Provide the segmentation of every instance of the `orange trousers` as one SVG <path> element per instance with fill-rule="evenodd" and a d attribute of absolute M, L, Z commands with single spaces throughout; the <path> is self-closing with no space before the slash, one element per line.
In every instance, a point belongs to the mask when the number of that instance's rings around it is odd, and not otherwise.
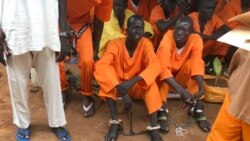
<path fill-rule="evenodd" d="M 227 111 L 231 102 L 230 97 L 229 95 L 226 95 L 224 102 L 220 110 L 214 123 L 212 127 L 212 129 L 208 136 L 207 141 L 250 141 L 250 124 L 249 124 L 234 117 L 227 112 L 229 111 Z"/>
<path fill-rule="evenodd" d="M 160 98 L 159 90 L 157 86 L 156 82 L 153 82 L 147 89 L 141 88 L 143 87 L 138 84 L 135 84 L 128 92 L 130 96 L 132 99 L 141 100 L 141 99 L 145 101 L 144 102 L 147 108 L 148 112 L 148 114 L 151 114 L 157 111 L 162 105 L 161 96 Z M 110 98 L 114 100 L 116 100 L 118 94 L 115 88 L 106 94 L 101 88 L 98 95 L 103 99 Z"/>
<path fill-rule="evenodd" d="M 187 87 L 188 92 L 192 94 L 197 93 L 199 89 L 198 88 L 198 84 L 197 86 L 196 80 L 191 77 L 191 72 L 190 61 L 187 61 L 175 75 L 174 78 L 178 84 L 182 86 L 182 87 L 186 89 Z M 169 92 L 174 92 L 175 90 L 170 87 L 166 82 L 162 81 L 158 83 L 159 88 L 161 96 L 163 102 L 166 102 Z"/>
<path fill-rule="evenodd" d="M 204 43 L 203 54 L 203 58 L 207 56 L 208 55 L 217 55 L 223 58 L 224 58 L 229 50 L 230 46 L 224 43 L 216 41 L 210 40 L 209 41 L 205 41 Z"/>
<path fill-rule="evenodd" d="M 81 37 L 76 40 L 76 46 L 78 54 L 79 60 L 78 65 L 80 69 L 81 83 L 81 93 L 84 95 L 92 95 L 92 87 L 93 71 L 94 67 L 93 52 L 92 33 L 91 29 L 89 26 L 85 31 L 81 36 Z M 67 83 L 64 65 L 60 64 L 62 65 L 59 65 L 60 69 L 60 73 L 61 85 L 62 89 L 68 87 L 68 83 Z"/>

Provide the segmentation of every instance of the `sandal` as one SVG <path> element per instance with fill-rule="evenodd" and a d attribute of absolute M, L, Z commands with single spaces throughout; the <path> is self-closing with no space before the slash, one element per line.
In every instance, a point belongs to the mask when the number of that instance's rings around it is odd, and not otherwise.
<path fill-rule="evenodd" d="M 169 112 L 167 108 L 165 110 L 161 108 L 161 110 L 160 108 L 157 115 L 158 119 L 158 122 L 160 126 L 160 127 L 159 131 L 164 134 L 167 134 L 169 131 L 168 115 L 168 111 Z"/>
<path fill-rule="evenodd" d="M 92 99 L 89 105 L 87 106 L 86 107 L 83 103 L 83 108 L 84 116 L 85 118 L 89 118 L 95 115 L 95 109 L 94 100 L 91 98 Z"/>
<path fill-rule="evenodd" d="M 30 128 L 22 129 L 23 128 L 18 128 L 17 131 L 16 136 L 16 140 L 19 141 L 29 141 L 30 139 L 29 140 L 30 136 Z"/>
<path fill-rule="evenodd" d="M 155 127 L 147 126 L 147 132 L 151 139 L 151 141 L 163 141 L 162 136 L 161 138 L 160 134 L 158 130 L 160 129 L 160 125 L 159 125 Z"/>
<path fill-rule="evenodd" d="M 198 102 L 195 107 L 192 107 L 190 113 L 189 111 L 189 115 L 193 117 L 197 123 L 200 129 L 204 132 L 209 132 L 211 128 L 210 125 L 210 124 L 206 119 L 206 117 L 202 109 L 203 109 L 203 106 L 201 104 L 197 104 L 200 102 Z M 200 105 L 200 107 L 196 106 L 199 105 Z"/>
<path fill-rule="evenodd" d="M 116 141 L 119 135 L 122 131 L 123 129 L 121 125 L 121 121 L 122 122 L 119 118 L 118 120 L 109 120 L 109 127 L 110 125 L 109 131 L 105 137 L 105 141 Z"/>
<path fill-rule="evenodd" d="M 61 127 L 56 127 L 58 128 L 51 128 L 59 140 L 60 141 L 71 141 L 71 138 L 68 132 L 65 128 Z"/>

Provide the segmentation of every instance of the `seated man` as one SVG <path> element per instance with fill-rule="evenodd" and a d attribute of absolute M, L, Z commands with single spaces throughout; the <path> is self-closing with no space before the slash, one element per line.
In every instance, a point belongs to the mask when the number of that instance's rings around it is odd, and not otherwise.
<path fill-rule="evenodd" d="M 172 27 L 175 23 L 178 18 L 182 15 L 184 11 L 183 8 L 178 8 L 180 9 L 180 13 L 179 11 L 176 7 L 177 5 L 177 1 L 175 0 L 162 0 L 160 4 L 155 6 L 152 11 L 150 17 L 150 22 L 153 26 L 153 28 L 155 35 L 153 39 L 153 43 L 155 47 L 158 47 L 159 43 L 161 40 L 166 31 Z"/>
<path fill-rule="evenodd" d="M 151 140 L 156 141 L 160 141 L 162 140 L 158 130 L 160 128 L 157 124 L 157 113 L 158 109 L 162 106 L 161 98 L 159 92 L 155 79 L 161 72 L 161 67 L 157 57 L 154 52 L 153 46 L 149 40 L 143 37 L 144 22 L 142 18 L 138 15 L 134 15 L 129 18 L 127 24 L 127 37 L 115 39 L 110 42 L 107 46 L 107 48 L 102 57 L 96 64 L 94 74 L 97 81 L 100 85 L 99 95 L 102 99 L 106 100 L 111 114 L 111 118 L 109 122 L 110 128 L 108 133 L 105 138 L 106 141 L 116 140 L 120 132 L 121 127 L 120 124 L 121 120 L 117 118 L 116 101 L 118 95 L 122 96 L 124 103 L 124 110 L 130 110 L 132 102 L 130 98 L 139 99 L 143 99 L 147 108 L 150 119 L 150 126 L 147 127 L 148 132 L 151 137 Z"/>
<path fill-rule="evenodd" d="M 159 85 L 160 92 L 162 97 L 163 105 L 159 112 L 160 118 L 159 116 L 161 128 L 160 131 L 164 132 L 168 132 L 167 118 L 166 101 L 167 97 L 170 87 L 174 89 L 181 97 L 184 102 L 189 105 L 190 114 L 197 122 L 199 126 L 204 132 L 208 132 L 210 129 L 210 125 L 206 120 L 205 115 L 203 111 L 204 108 L 200 99 L 204 93 L 203 74 L 204 76 L 204 63 L 202 59 L 202 51 L 203 45 L 202 40 L 200 36 L 196 34 L 191 34 L 193 30 L 193 22 L 191 18 L 187 16 L 183 16 L 177 21 L 173 31 L 171 30 L 166 33 L 163 38 L 161 42 L 157 51 L 157 55 L 159 59 L 162 66 L 163 72 L 159 75 L 160 80 Z"/>
<path fill-rule="evenodd" d="M 131 10 L 127 9 L 128 5 L 127 4 L 127 0 L 113 0 L 113 10 L 110 17 L 110 20 L 104 23 L 104 25 L 100 43 L 98 53 L 98 55 L 99 59 L 102 55 L 106 45 L 108 41 L 117 38 L 125 37 L 126 33 L 127 23 L 128 18 L 135 14 Z M 144 25 L 145 37 L 152 38 L 154 34 L 153 31 L 151 24 L 145 21 L 144 20 L 145 27 Z"/>
<path fill-rule="evenodd" d="M 206 73 L 211 73 L 213 72 L 212 65 L 211 61 L 213 61 L 214 57 L 217 56 L 221 58 L 223 60 L 227 53 L 229 49 L 229 47 L 227 44 L 216 41 L 216 40 L 230 30 L 230 28 L 226 25 L 224 23 L 218 16 L 214 14 L 214 12 L 216 4 L 215 0 L 202 0 L 199 5 L 198 12 L 194 12 L 188 15 L 193 19 L 194 23 L 194 30 L 199 34 L 200 34 L 204 42 L 203 55 L 206 65 L 208 65 L 207 70 L 206 68 Z"/>

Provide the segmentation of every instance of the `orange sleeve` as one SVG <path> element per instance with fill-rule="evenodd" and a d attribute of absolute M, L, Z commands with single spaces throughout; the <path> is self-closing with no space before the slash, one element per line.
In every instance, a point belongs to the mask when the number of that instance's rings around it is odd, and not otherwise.
<path fill-rule="evenodd" d="M 162 9 L 160 5 L 158 5 L 154 7 L 151 13 L 149 21 L 152 25 L 156 24 L 157 21 L 163 19 L 165 19 L 165 16 L 161 14 L 163 14 L 163 13 Z"/>
<path fill-rule="evenodd" d="M 193 34 L 189 36 L 194 39 L 192 39 L 192 43 L 190 44 L 192 47 L 191 55 L 190 56 L 191 72 L 191 76 L 198 75 L 202 75 L 203 77 L 205 69 L 204 62 L 202 58 L 202 54 L 203 44 L 202 38 L 198 35 L 197 34 Z"/>
<path fill-rule="evenodd" d="M 107 50 L 104 53 L 100 60 L 96 62 L 95 67 L 94 75 L 96 79 L 102 88 L 105 93 L 107 93 L 109 92 L 116 87 L 119 83 L 118 76 L 116 72 L 114 67 L 112 66 L 113 62 L 117 56 L 119 51 L 117 45 L 113 44 L 115 43 L 111 41 L 107 46 Z"/>
<path fill-rule="evenodd" d="M 216 30 L 220 29 L 224 24 L 225 26 L 225 24 L 222 20 L 222 19 L 218 17 L 218 16 L 214 14 L 212 20 L 214 21 L 212 21 L 214 29 L 212 29 L 213 31 Z"/>
<path fill-rule="evenodd" d="M 233 17 L 242 13 L 240 8 L 241 2 L 238 0 L 233 0 L 231 1 L 226 5 L 225 6 L 221 12 L 220 11 L 219 15 L 225 24 L 229 26 L 229 27 L 233 29 L 237 28 L 240 24 L 239 22 L 235 21 L 228 22 L 229 19 Z"/>
<path fill-rule="evenodd" d="M 152 44 L 148 39 L 143 39 L 145 40 L 143 46 L 144 44 L 144 52 L 142 57 L 145 57 L 139 59 L 145 60 L 143 62 L 146 68 L 138 75 L 141 77 L 142 77 L 146 85 L 146 88 L 155 81 L 156 77 L 161 73 L 161 67 L 158 59 L 154 51 L 154 48 Z M 143 85 L 141 86 L 145 86 L 145 85 Z"/>
<path fill-rule="evenodd" d="M 104 21 L 104 22 L 109 20 L 110 18 L 111 13 L 113 4 L 113 0 L 102 0 L 102 3 L 96 6 L 95 9 L 95 16 L 96 16 L 103 21 Z"/>
<path fill-rule="evenodd" d="M 164 36 L 160 43 L 160 44 L 157 51 L 157 55 L 158 57 L 163 71 L 162 72 L 160 75 L 160 80 L 164 80 L 165 79 L 173 76 L 171 72 L 172 68 L 171 59 L 171 49 L 173 45 L 174 39 L 173 41 L 173 36 L 170 34 L 173 32 L 168 31 Z M 174 46 L 175 48 L 175 45 Z"/>

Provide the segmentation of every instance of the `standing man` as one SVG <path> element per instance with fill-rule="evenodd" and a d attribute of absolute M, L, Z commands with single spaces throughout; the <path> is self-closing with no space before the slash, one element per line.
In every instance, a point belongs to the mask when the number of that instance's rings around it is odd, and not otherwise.
<path fill-rule="evenodd" d="M 93 92 L 92 89 L 93 72 L 94 66 L 94 60 L 98 59 L 97 55 L 100 41 L 103 29 L 104 22 L 109 20 L 110 18 L 113 3 L 112 0 L 68 0 L 68 15 L 67 17 L 71 27 L 76 33 L 76 48 L 79 56 L 79 60 L 78 65 L 80 69 L 81 81 L 81 93 L 83 97 L 83 107 L 84 117 L 88 118 L 95 114 L 95 108 L 94 101 L 92 97 Z M 67 78 L 64 70 L 64 65 L 60 65 L 60 72 L 61 78 Z M 67 82 L 65 84 L 65 79 L 61 79 L 61 83 L 66 85 L 61 87 L 67 87 Z M 94 20 L 93 18 L 94 15 Z"/>
<path fill-rule="evenodd" d="M 197 122 L 198 126 L 203 130 L 201 131 L 207 132 L 210 130 L 210 126 L 206 119 L 205 115 L 203 110 L 204 108 L 200 100 L 204 93 L 203 74 L 204 76 L 204 63 L 202 59 L 202 51 L 203 45 L 202 40 L 199 35 L 195 34 L 191 34 L 193 30 L 193 22 L 191 18 L 187 16 L 183 16 L 176 23 L 174 29 L 167 32 L 164 36 L 161 42 L 157 51 L 157 55 L 159 59 L 163 69 L 163 71 L 160 75 L 159 89 L 162 97 L 163 105 L 159 112 L 159 119 L 161 127 L 160 131 L 164 133 L 168 133 L 167 120 L 167 109 L 166 102 L 168 93 L 171 88 L 179 94 L 184 102 L 190 107 L 190 113 Z"/>
<path fill-rule="evenodd" d="M 250 105 L 249 101 L 250 97 L 249 93 L 250 93 L 249 85 L 250 81 L 250 73 L 249 69 L 250 59 L 250 51 L 243 49 L 238 49 L 235 53 L 232 59 L 229 69 L 229 82 L 228 80 L 229 88 L 229 94 L 225 98 L 222 106 L 212 127 L 210 134 L 208 136 L 207 141 L 250 141 Z M 250 11 L 238 21 L 245 21 L 250 22 Z M 249 46 L 250 44 L 248 41 L 244 41 L 238 45 L 245 44 Z M 231 35 L 231 38 L 238 35 Z M 248 30 L 243 32 L 249 32 Z M 236 33 L 240 35 L 240 32 Z M 245 25 L 248 26 L 250 25 Z"/>
<path fill-rule="evenodd" d="M 120 38 L 113 40 L 107 45 L 107 49 L 104 53 L 102 57 L 96 64 L 94 75 L 95 75 L 97 81 L 99 82 L 100 86 L 99 96 L 105 100 L 106 100 L 110 110 L 111 118 L 109 122 L 110 126 L 108 133 L 105 138 L 105 141 L 111 141 L 116 140 L 121 130 L 121 121 L 118 117 L 117 113 L 116 102 L 117 96 L 121 95 L 124 102 L 124 110 L 131 110 L 132 102 L 131 98 L 136 99 L 143 99 L 147 108 L 150 120 L 150 124 L 147 128 L 152 141 L 162 141 L 161 137 L 158 131 L 160 127 L 157 124 L 157 112 L 162 104 L 158 88 L 155 79 L 161 72 L 161 67 L 157 57 L 154 52 L 153 47 L 151 43 L 148 39 L 143 37 L 144 33 L 144 22 L 142 18 L 138 15 L 134 15 L 129 18 L 127 24 L 127 37 Z"/>
<path fill-rule="evenodd" d="M 69 134 L 63 126 L 66 124 L 65 115 L 62 102 L 62 97 L 60 83 L 58 62 L 63 61 L 67 53 L 67 43 L 65 35 L 68 35 L 69 29 L 66 19 L 66 0 L 36 0 L 32 1 L 20 0 L 0 0 L 0 58 L 2 64 L 6 65 L 13 112 L 13 122 L 17 127 L 16 140 L 21 141 L 30 141 L 30 119 L 29 100 L 28 95 L 29 91 L 28 87 L 29 81 L 29 76 L 32 65 L 36 69 L 37 75 L 44 94 L 45 105 L 47 110 L 49 127 L 52 129 L 60 141 L 71 141 Z M 59 27 L 62 35 L 59 39 L 58 27 Z M 55 52 L 60 52 L 59 56 L 56 56 Z M 5 55 L 6 63 L 3 59 Z M 61 42 L 61 48 L 60 45 L 60 40 Z"/>

